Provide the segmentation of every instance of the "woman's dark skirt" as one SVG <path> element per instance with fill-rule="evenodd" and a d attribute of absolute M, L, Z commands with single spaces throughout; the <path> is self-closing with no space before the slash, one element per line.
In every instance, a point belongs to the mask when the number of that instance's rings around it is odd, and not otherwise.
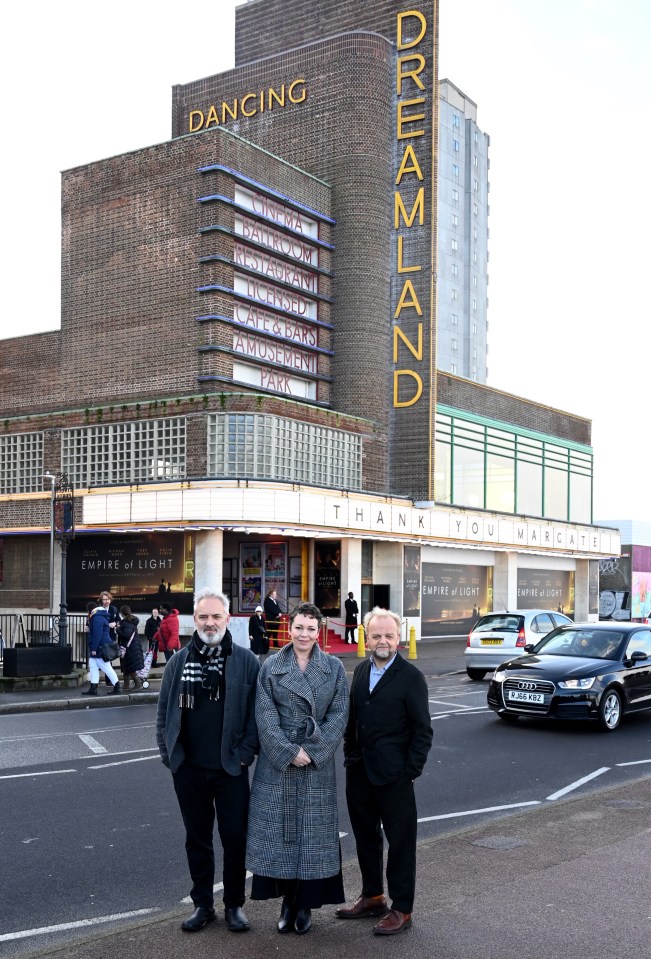
<path fill-rule="evenodd" d="M 261 900 L 282 897 L 299 909 L 316 909 L 326 904 L 337 904 L 345 902 L 342 873 L 340 869 L 337 874 L 329 877 L 311 880 L 289 879 L 281 879 L 253 874 L 251 900 Z"/>

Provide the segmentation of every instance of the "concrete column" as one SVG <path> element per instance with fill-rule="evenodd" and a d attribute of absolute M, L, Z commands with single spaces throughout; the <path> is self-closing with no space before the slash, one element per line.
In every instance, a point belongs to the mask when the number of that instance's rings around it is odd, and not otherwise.
<path fill-rule="evenodd" d="M 517 610 L 517 581 L 518 559 L 517 552 L 496 552 L 495 557 L 493 579 L 493 611 Z M 481 609 L 482 614 L 491 611 Z"/>
<path fill-rule="evenodd" d="M 353 592 L 359 605 L 361 598 L 362 539 L 342 539 L 341 591 L 341 599 L 342 603 L 341 610 L 342 618 L 345 618 L 345 612 L 344 603 L 349 591 Z"/>
<path fill-rule="evenodd" d="M 223 575 L 223 533 L 220 529 L 211 531 L 199 531 L 196 536 L 195 553 L 195 593 L 203 588 L 208 587 L 221 591 L 223 587 L 222 579 Z"/>
<path fill-rule="evenodd" d="M 401 615 L 403 604 L 403 551 L 401 543 L 379 541 L 374 544 L 373 575 L 373 582 L 378 585 L 387 583 L 390 587 L 390 604 L 392 609 Z M 402 636 L 402 642 L 408 642 L 408 636 L 406 627 L 403 623 Z M 417 626 L 417 639 L 420 634 L 420 622 L 413 619 L 409 623 Z"/>
<path fill-rule="evenodd" d="M 574 619 L 577 622 L 587 622 L 591 619 L 595 620 L 597 618 L 594 614 L 591 618 L 589 612 L 590 607 L 589 602 L 589 560 L 576 559 L 575 582 Z"/>

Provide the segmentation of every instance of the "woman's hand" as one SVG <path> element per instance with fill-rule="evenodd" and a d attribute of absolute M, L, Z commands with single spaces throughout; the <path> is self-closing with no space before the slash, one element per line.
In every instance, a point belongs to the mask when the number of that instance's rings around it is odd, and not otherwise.
<path fill-rule="evenodd" d="M 303 767 L 311 764 L 311 758 L 303 748 L 304 747 L 300 747 L 297 756 L 293 759 L 291 764 L 297 767 Z"/>

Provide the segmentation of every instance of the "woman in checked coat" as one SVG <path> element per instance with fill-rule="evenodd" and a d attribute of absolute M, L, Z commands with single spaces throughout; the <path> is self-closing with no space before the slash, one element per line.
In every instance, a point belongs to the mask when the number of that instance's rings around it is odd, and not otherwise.
<path fill-rule="evenodd" d="M 261 747 L 252 783 L 247 844 L 247 868 L 254 872 L 251 899 L 265 899 L 283 896 L 278 932 L 304 934 L 311 928 L 311 908 L 344 901 L 340 853 L 334 756 L 346 726 L 348 711 L 348 687 L 342 662 L 322 652 L 317 644 L 322 615 L 316 606 L 305 603 L 295 608 L 290 620 L 290 643 L 264 663 L 259 674 L 256 701 L 256 719 Z"/>

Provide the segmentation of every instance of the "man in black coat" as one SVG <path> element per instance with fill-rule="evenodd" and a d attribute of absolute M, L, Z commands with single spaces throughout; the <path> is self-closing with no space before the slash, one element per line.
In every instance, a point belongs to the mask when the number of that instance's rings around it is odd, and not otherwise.
<path fill-rule="evenodd" d="M 354 597 L 353 592 L 349 592 L 348 597 L 345 602 L 345 640 L 346 644 L 353 644 L 356 642 L 355 633 L 358 623 L 358 605 Z"/>
<path fill-rule="evenodd" d="M 274 588 L 267 596 L 264 601 L 265 626 L 269 636 L 270 644 L 273 647 L 278 646 L 278 633 L 280 628 L 282 611 L 277 599 L 277 593 Z"/>
<path fill-rule="evenodd" d="M 366 643 L 372 657 L 356 667 L 351 684 L 349 721 L 344 736 L 347 802 L 362 878 L 362 893 L 351 906 L 337 909 L 336 915 L 343 919 L 382 916 L 372 931 L 379 935 L 395 935 L 411 926 L 415 890 L 416 864 L 417 814 L 413 782 L 422 773 L 432 742 L 432 732 L 427 685 L 421 672 L 398 653 L 401 620 L 396 613 L 376 607 L 364 617 Z M 390 910 L 383 892 L 383 827 L 388 843 L 387 876 L 388 893 L 392 901 Z"/>

